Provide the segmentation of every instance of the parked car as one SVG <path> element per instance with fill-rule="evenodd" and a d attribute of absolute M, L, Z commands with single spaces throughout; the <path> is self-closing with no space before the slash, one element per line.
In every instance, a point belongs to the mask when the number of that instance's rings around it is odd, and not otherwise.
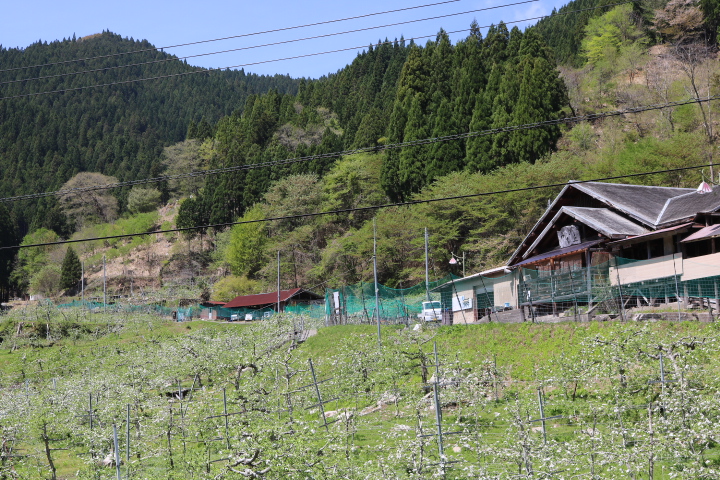
<path fill-rule="evenodd" d="M 418 314 L 418 318 L 426 322 L 431 321 L 438 321 L 442 320 L 442 316 L 441 301 L 427 301 L 422 303 L 422 310 L 420 314 Z"/>

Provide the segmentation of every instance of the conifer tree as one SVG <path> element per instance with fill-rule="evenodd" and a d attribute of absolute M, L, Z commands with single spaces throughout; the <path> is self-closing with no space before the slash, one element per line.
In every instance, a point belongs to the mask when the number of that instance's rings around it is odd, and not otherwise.
<path fill-rule="evenodd" d="M 401 149 L 399 157 L 399 186 L 405 197 L 412 193 L 418 192 L 426 183 L 426 164 L 429 156 L 427 146 L 423 145 L 417 146 L 409 146 Z M 411 99 L 411 105 L 409 110 L 403 138 L 405 142 L 410 142 L 427 138 L 430 132 L 426 124 L 426 119 L 420 106 L 421 100 L 416 96 Z"/>
<path fill-rule="evenodd" d="M 492 116 L 494 99 L 498 92 L 502 81 L 504 68 L 501 64 L 494 64 L 491 70 L 486 88 L 483 92 L 479 92 L 476 97 L 471 121 L 469 129 L 472 132 L 480 132 L 489 129 L 492 124 Z M 466 168 L 471 171 L 489 172 L 495 165 L 491 154 L 492 136 L 485 136 L 478 136 L 469 138 L 466 143 Z"/>
<path fill-rule="evenodd" d="M 426 184 L 429 184 L 437 178 L 462 169 L 464 161 L 464 155 L 463 146 L 460 140 L 450 140 L 435 143 L 431 145 L 426 166 Z M 431 135 L 433 138 L 456 134 L 459 130 L 459 126 L 454 115 L 449 100 L 443 99 L 435 117 L 434 128 Z"/>
<path fill-rule="evenodd" d="M 517 92 L 517 100 L 512 113 L 512 124 L 520 125 L 534 123 L 555 118 L 567 102 L 565 87 L 551 61 L 549 51 L 535 31 L 530 31 L 525 37 L 520 51 L 521 57 L 517 70 L 520 81 Z M 516 162 L 534 162 L 554 147 L 561 133 L 557 125 L 513 132 L 509 137 L 508 147 Z"/>
<path fill-rule="evenodd" d="M 18 240 L 15 222 L 7 208 L 0 202 L 0 246 L 4 247 L 17 245 Z M 16 251 L 12 250 L 0 250 L 0 300 L 7 301 L 10 284 L 10 274 L 13 261 L 15 257 Z"/>
<path fill-rule="evenodd" d="M 72 247 L 68 247 L 62 264 L 61 271 L 60 287 L 65 290 L 75 288 L 81 280 L 82 268 L 80 260 Z"/>

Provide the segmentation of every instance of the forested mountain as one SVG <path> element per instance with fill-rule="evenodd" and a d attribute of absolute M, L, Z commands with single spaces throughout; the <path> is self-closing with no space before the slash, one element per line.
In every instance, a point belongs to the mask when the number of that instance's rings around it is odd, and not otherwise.
<path fill-rule="evenodd" d="M 618 0 L 572 0 L 559 9 L 553 9 L 553 15 L 558 15 L 545 18 L 539 21 L 534 28 L 552 49 L 558 62 L 576 67 L 581 66 L 585 60 L 581 53 L 581 44 L 585 34 L 585 28 L 590 19 L 598 17 L 609 11 L 613 7 L 597 8 L 607 5 L 618 5 Z"/>
<path fill-rule="evenodd" d="M 159 174 L 159 158 L 164 146 L 183 140 L 191 122 L 212 124 L 236 110 L 242 110 L 248 96 L 273 90 L 289 94 L 296 93 L 299 81 L 284 75 L 266 76 L 248 74 L 242 71 L 210 71 L 161 79 L 49 94 L 1 99 L 0 107 L 0 196 L 9 196 L 56 189 L 79 171 L 92 171 L 114 176 L 122 181 Z M 146 41 L 136 41 L 108 32 L 87 37 L 51 42 L 36 43 L 24 49 L 0 48 L 0 97 L 13 97 L 48 91 L 71 89 L 152 77 L 177 75 L 201 70 L 158 50 Z M 38 225 L 53 205 L 52 201 L 17 203 L 13 207 L 21 222 L 30 222 L 39 213 Z M 62 76 L 57 75 L 87 70 L 101 70 L 80 75 Z M 89 57 L 103 57 L 79 62 L 60 63 Z M 144 52 L 118 56 L 112 54 L 139 50 Z M 34 68 L 21 68 L 35 65 L 48 65 Z M 135 65 L 123 68 L 112 68 L 122 65 Z M 18 80 L 45 77 L 40 80 Z"/>
<path fill-rule="evenodd" d="M 503 23 L 490 28 L 484 40 L 475 25 L 467 38 L 453 46 L 442 31 L 435 42 L 428 42 L 424 48 L 413 48 L 402 73 L 387 133 L 390 142 L 406 142 L 513 125 L 530 123 L 557 118 L 568 104 L 563 82 L 559 79 L 552 53 L 533 29 L 523 34 L 517 27 L 509 31 Z M 383 168 L 382 184 L 390 198 L 396 200 L 407 198 L 440 177 L 459 170 L 487 172 L 502 165 L 526 161 L 533 162 L 552 149 L 560 134 L 557 126 L 536 130 L 436 143 L 432 145 L 390 150 Z"/>
<path fill-rule="evenodd" d="M 247 165 L 334 152 L 344 149 L 405 142 L 515 124 L 522 124 L 557 118 L 564 109 L 569 109 L 564 83 L 559 79 L 552 53 L 533 29 L 525 34 L 515 27 L 511 32 L 502 24 L 491 28 L 484 39 L 474 23 L 468 37 L 453 46 L 444 30 L 423 46 L 398 42 L 384 42 L 360 55 L 346 69 L 315 82 L 302 82 L 296 96 L 273 93 L 250 98 L 244 110 L 222 119 L 216 126 L 213 168 Z M 459 170 L 487 172 L 502 165 L 524 161 L 533 162 L 552 149 L 560 134 L 557 126 L 523 132 L 390 150 L 382 167 L 381 183 L 390 200 L 406 199 L 440 177 Z M 332 165 L 334 158 L 325 158 L 276 167 L 252 170 L 210 177 L 202 196 L 185 203 L 180 222 L 185 226 L 229 222 L 261 199 L 270 184 L 290 174 L 311 173 L 322 176 Z"/>
<path fill-rule="evenodd" d="M 598 14 L 557 24 L 552 41 L 567 52 L 558 56 L 545 42 L 548 24 L 522 32 L 499 23 L 482 36 L 474 28 L 469 36 L 453 45 L 442 31 L 424 46 L 400 43 L 370 49 L 344 70 L 316 82 L 303 83 L 297 96 L 266 95 L 251 99 L 243 114 L 222 119 L 206 144 L 214 146 L 216 166 L 241 165 L 327 152 L 334 148 L 371 147 L 548 120 L 566 115 L 593 113 L 687 99 L 694 81 L 700 96 L 715 94 L 720 85 L 717 49 L 704 35 L 711 17 L 700 10 L 701 2 L 678 0 L 638 6 L 629 3 L 600 9 Z M 414 146 L 335 159 L 318 159 L 208 179 L 200 196 L 182 203 L 178 220 L 185 225 L 227 221 L 241 214 L 244 221 L 383 203 L 392 200 L 421 200 L 555 183 L 703 163 L 712 153 L 717 137 L 704 121 L 714 112 L 701 104 L 560 127 L 550 127 Z M 377 230 L 368 216 L 335 215 L 238 226 L 218 236 L 218 261 L 235 274 L 222 282 L 236 281 L 237 293 L 273 287 L 275 253 L 283 252 L 283 281 L 296 286 L 321 284 L 331 278 L 346 284 L 372 280 L 373 232 L 378 231 L 378 273 L 381 283 L 398 287 L 423 279 L 422 229 L 430 228 L 431 264 L 435 278 L 447 273 L 450 255 L 466 251 L 468 272 L 496 266 L 503 262 L 543 211 L 554 190 L 536 191 L 382 210 L 375 213 Z M 635 183 L 696 187 L 702 176 L 690 174 L 632 178 Z"/>
<path fill-rule="evenodd" d="M 215 127 L 213 142 L 214 155 L 209 168 L 223 168 L 284 160 L 337 152 L 347 148 L 373 146 L 385 142 L 383 138 L 396 94 L 398 82 L 409 51 L 416 47 L 412 45 L 406 46 L 403 41 L 386 42 L 361 53 L 350 65 L 336 73 L 315 81 L 301 81 L 297 96 L 274 93 L 249 97 L 244 109 L 220 120 Z M 271 183 L 292 174 L 312 173 L 323 176 L 338 158 L 328 157 L 264 168 L 240 171 L 208 178 L 203 194 L 183 203 L 179 220 L 181 225 L 215 224 L 231 221 L 262 199 Z"/>
<path fill-rule="evenodd" d="M 388 149 L 393 144 L 544 121 L 566 116 L 685 100 L 692 91 L 700 97 L 715 95 L 720 87 L 720 64 L 708 30 L 717 26 L 718 10 L 704 0 L 661 0 L 614 6 L 547 19 L 523 32 L 500 23 L 482 34 L 474 23 L 467 37 L 453 44 L 444 30 L 422 46 L 401 40 L 379 42 L 357 56 L 350 65 L 317 80 L 259 77 L 238 72 L 215 72 L 59 94 L 0 100 L 0 186 L 4 196 L 58 187 L 72 176 L 70 186 L 112 174 L 119 180 L 226 167 L 234 171 L 102 193 L 96 204 L 108 206 L 106 213 L 75 206 L 66 199 L 11 203 L 15 216 L 40 233 L 24 239 L 101 236 L 92 224 L 119 218 L 141 232 L 159 227 L 150 215 L 137 222 L 129 214 L 148 214 L 172 199 L 175 225 L 185 227 L 306 214 L 326 210 L 364 208 L 397 200 L 422 200 L 704 163 L 717 150 L 716 109 L 697 104 L 567 126 L 553 126 Z M 424 275 L 422 231 L 429 227 L 433 276 L 448 274 L 448 255 L 466 252 L 468 271 L 499 265 L 531 226 L 554 193 L 550 189 L 509 195 L 340 215 L 294 218 L 210 230 L 197 241 L 192 230 L 174 240 L 186 246 L 173 256 L 191 258 L 199 244 L 204 263 L 248 291 L 272 287 L 276 252 L 283 251 L 283 281 L 298 286 L 336 281 L 350 283 L 371 279 L 373 215 L 377 222 L 380 282 L 394 287 L 418 281 Z M 26 49 L 46 53 L 28 63 L 53 62 L 52 49 L 79 48 L 74 57 L 97 55 L 91 44 L 98 42 L 111 52 L 117 43 L 133 50 L 151 46 L 107 33 L 88 40 L 68 40 Z M 151 73 L 136 72 L 136 77 L 187 72 L 195 69 L 158 51 L 141 54 L 171 61 L 150 65 Z M 15 286 L 34 284 L 40 264 L 20 260 L 13 271 Z M 692 186 L 700 177 L 688 173 L 682 177 L 658 176 L 632 180 L 660 184 Z M 49 89 L 82 84 L 77 76 L 43 80 Z M 562 11 L 592 7 L 605 0 L 575 0 Z M 23 93 L 23 84 L 0 84 L 1 96 Z M 364 147 L 361 156 L 334 153 Z M 95 244 L 79 255 L 97 255 Z M 14 232 L 0 243 L 19 241 Z M 17 50 L 3 50 L 0 55 L 21 55 Z M 20 78 L 17 70 L 0 72 Z M 50 67 L 63 72 L 69 65 Z"/>
<path fill-rule="evenodd" d="M 600 17 L 619 4 L 625 4 L 632 5 L 632 9 L 638 17 L 642 17 L 646 26 L 652 25 L 656 11 L 662 9 L 667 5 L 673 3 L 682 10 L 696 6 L 700 8 L 704 18 L 700 18 L 700 24 L 708 42 L 712 44 L 716 41 L 720 24 L 720 2 L 713 0 L 648 0 L 625 2 L 621 0 L 572 0 L 559 9 L 553 9 L 553 15 L 540 20 L 534 27 L 553 51 L 558 63 L 575 67 L 581 67 L 586 60 L 582 52 L 582 41 L 586 34 L 585 29 L 591 19 Z M 649 29 L 651 34 L 662 40 L 663 34 L 662 29 Z M 678 17 L 679 22 L 683 21 Z"/>

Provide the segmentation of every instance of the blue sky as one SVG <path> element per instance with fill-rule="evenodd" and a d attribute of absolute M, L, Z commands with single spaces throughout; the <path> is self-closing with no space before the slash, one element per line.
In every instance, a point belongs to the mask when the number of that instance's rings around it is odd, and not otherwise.
<path fill-rule="evenodd" d="M 203 2 L 180 0 L 171 2 L 131 0 L 121 2 L 28 0 L 24 2 L 6 2 L 0 22 L 0 43 L 4 48 L 25 47 L 39 40 L 50 41 L 76 36 L 80 37 L 109 30 L 125 37 L 147 40 L 159 47 L 325 21 L 434 3 L 443 0 L 367 0 L 363 2 L 326 2 L 315 0 L 292 2 L 281 0 L 246 1 L 210 0 Z M 482 26 L 502 21 L 511 22 L 547 14 L 567 2 L 558 0 L 535 0 L 523 4 L 402 25 L 391 26 L 343 35 L 187 59 L 188 64 L 214 68 L 244 65 L 245 71 L 263 74 L 289 74 L 294 77 L 317 77 L 337 71 L 351 61 L 364 46 L 386 38 L 393 39 L 402 35 L 406 38 L 434 36 L 441 27 L 450 32 L 464 30 L 450 35 L 454 41 L 467 35 L 467 29 L 474 18 Z M 165 50 L 180 57 L 259 45 L 469 11 L 519 2 L 524 0 L 459 0 L 451 3 L 330 24 Z M 339 49 L 352 50 L 291 60 L 263 63 L 259 62 Z M 534 22 L 516 23 L 521 29 Z M 428 38 L 418 38 L 417 43 L 425 43 Z"/>

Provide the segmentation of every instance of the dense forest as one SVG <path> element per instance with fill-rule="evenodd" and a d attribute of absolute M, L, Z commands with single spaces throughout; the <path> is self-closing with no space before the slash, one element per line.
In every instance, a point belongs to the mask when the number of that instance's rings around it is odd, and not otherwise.
<path fill-rule="evenodd" d="M 618 5 L 601 0 L 574 0 L 558 12 L 585 11 L 549 17 L 524 31 L 499 24 L 481 32 L 474 21 L 465 38 L 453 44 L 443 30 L 423 46 L 401 39 L 380 41 L 357 56 L 350 65 L 317 80 L 263 77 L 237 72 L 216 72 L 57 94 L 0 100 L 0 167 L 6 173 L 0 181 L 0 191 L 5 195 L 209 169 L 232 169 L 225 173 L 167 181 L 89 195 L 97 208 L 75 204 L 69 196 L 9 203 L 8 221 L 20 227 L 2 241 L 7 244 L 24 239 L 86 237 L 100 231 L 91 225 L 126 217 L 128 225 L 158 228 L 147 218 L 132 220 L 171 202 L 178 210 L 173 225 L 185 227 L 370 206 L 390 201 L 424 199 L 641 171 L 645 169 L 701 163 L 712 157 L 716 142 L 714 109 L 699 105 L 573 125 L 547 127 L 396 148 L 394 144 L 687 98 L 688 92 L 706 96 L 720 88 L 716 39 L 719 12 L 714 3 L 703 0 L 660 0 Z M 283 277 L 288 284 L 361 281 L 369 278 L 373 215 L 378 227 L 381 283 L 399 287 L 422 278 L 422 229 L 430 227 L 433 276 L 448 274 L 448 257 L 466 252 L 468 270 L 498 265 L 512 250 L 555 192 L 549 190 L 508 196 L 341 215 L 293 219 L 182 234 L 189 247 L 175 257 L 199 255 L 212 283 L 221 278 L 225 293 L 267 289 L 275 251 L 284 251 Z M 23 51 L 2 50 L 12 65 L 37 64 L 130 49 L 151 48 L 137 57 L 169 60 L 133 69 L 135 78 L 192 71 L 192 67 L 143 43 L 104 33 L 93 38 L 34 45 Z M 13 283 L 28 288 L 43 263 L 24 257 L 15 263 L 7 257 L 5 271 L 14 266 Z M 696 175 L 637 178 L 654 184 L 693 185 Z M 85 85 L 77 76 L 46 79 L 43 90 Z M 33 92 L 20 83 L 0 83 L 2 97 Z M 38 67 L 35 76 L 70 70 L 70 66 Z M 25 78 L 27 71 L 3 70 L 4 78 Z M 121 78 L 119 69 L 95 74 Z M 80 250 L 80 255 L 97 255 L 97 247 Z M 120 62 L 116 56 L 100 62 Z"/>
<path fill-rule="evenodd" d="M 316 82 L 301 82 L 297 96 L 272 93 L 248 99 L 245 109 L 219 121 L 215 129 L 215 155 L 210 168 L 241 166 L 330 153 L 352 148 L 374 147 L 519 123 L 529 123 L 558 117 L 564 109 L 569 110 L 565 87 L 556 70 L 552 53 L 533 30 L 523 34 L 517 27 L 510 31 L 503 24 L 490 28 L 485 39 L 473 23 L 469 37 L 453 45 L 444 31 L 425 45 L 384 42 L 360 55 L 347 69 Z M 433 145 L 389 150 L 383 165 L 380 181 L 387 196 L 393 200 L 406 199 L 440 177 L 459 170 L 488 172 L 499 166 L 524 161 L 533 162 L 553 149 L 560 134 L 558 127 L 549 128 L 485 138 L 437 143 Z M 325 158 L 271 168 L 248 170 L 209 178 L 205 193 L 185 203 L 180 222 L 184 226 L 229 222 L 261 199 L 271 183 L 292 174 L 310 173 L 323 176 L 333 163 L 334 157 Z"/>
<path fill-rule="evenodd" d="M 38 42 L 24 49 L 0 48 L 0 135 L 0 196 L 5 197 L 57 189 L 78 172 L 89 171 L 115 176 L 121 181 L 149 177 L 160 173 L 160 156 L 164 147 L 184 139 L 191 124 L 211 124 L 243 107 L 248 96 L 273 90 L 290 94 L 295 93 L 300 82 L 285 75 L 261 76 L 240 71 L 204 71 L 195 74 L 172 76 L 201 70 L 155 48 L 146 41 L 138 41 L 108 32 L 91 36 L 51 42 Z M 38 202 L 19 202 L 12 207 L 24 231 L 42 226 L 61 227 L 46 223 L 55 204 L 51 199 Z M 160 76 L 171 76 L 163 79 L 75 90 L 84 87 Z M 31 94 L 59 90 L 71 90 L 66 92 L 35 95 Z M 129 193 L 120 190 L 117 194 L 121 199 Z M 71 72 L 92 71 L 74 76 Z M 139 52 L 125 55 L 115 55 L 126 52 Z"/>

